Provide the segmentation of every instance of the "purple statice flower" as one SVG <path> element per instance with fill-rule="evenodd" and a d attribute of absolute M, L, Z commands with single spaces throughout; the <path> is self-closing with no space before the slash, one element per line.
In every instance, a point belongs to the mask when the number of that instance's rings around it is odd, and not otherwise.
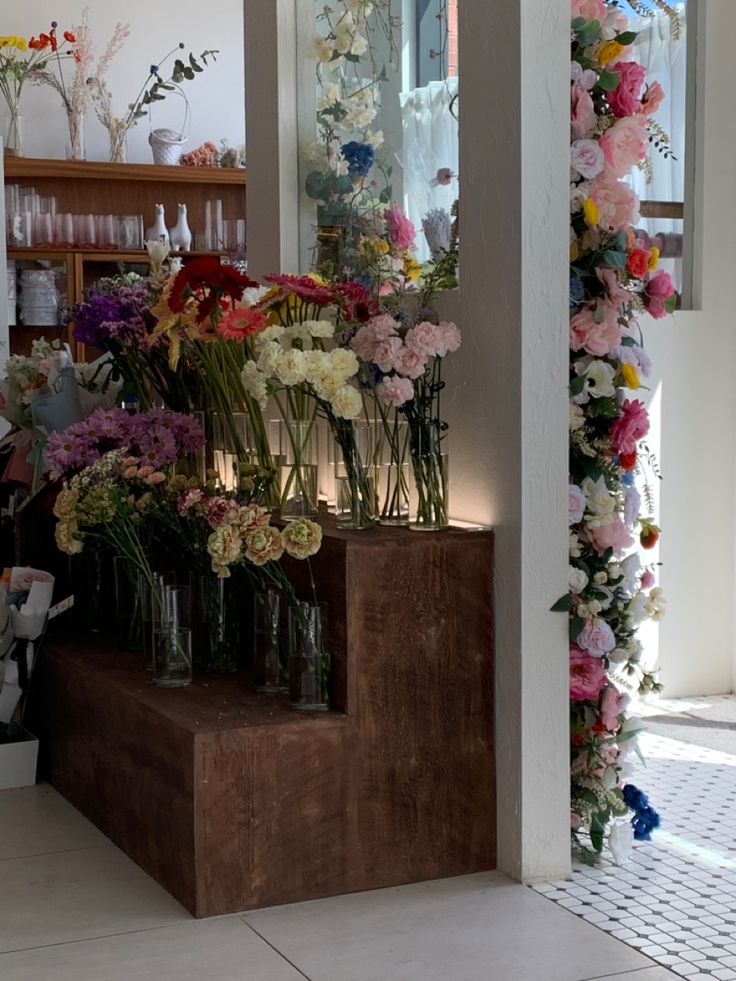
<path fill-rule="evenodd" d="M 147 284 L 145 280 L 130 286 L 121 286 L 102 291 L 94 288 L 87 292 L 84 302 L 74 305 L 67 320 L 74 323 L 73 335 L 76 340 L 103 349 L 107 348 L 111 339 L 136 341 L 146 336 L 148 323 L 153 321 L 150 312 Z"/>

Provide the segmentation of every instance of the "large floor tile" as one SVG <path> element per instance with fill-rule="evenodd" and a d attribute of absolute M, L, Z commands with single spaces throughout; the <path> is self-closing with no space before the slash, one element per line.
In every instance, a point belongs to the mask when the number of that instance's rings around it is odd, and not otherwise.
<path fill-rule="evenodd" d="M 303 977 L 236 917 L 196 922 L 146 931 L 0 955 L 0 977 L 9 981 L 59 981 L 66 978 L 75 981 L 213 981 L 303 981 Z"/>
<path fill-rule="evenodd" d="M 112 844 L 97 847 L 19 859 L 10 859 L 0 863 L 0 951 L 8 951 L 151 928 L 191 920 L 189 914 L 155 882 Z"/>
<path fill-rule="evenodd" d="M 595 969 L 613 974 L 650 967 L 651 960 L 582 921 L 527 888 L 513 884 L 501 875 L 490 873 L 353 895 L 247 913 L 243 918 L 313 981 L 512 981 L 580 981 L 590 978 Z"/>
<path fill-rule="evenodd" d="M 0 860 L 37 855 L 98 845 L 108 840 L 102 834 L 60 795 L 48 785 L 39 785 L 34 787 L 0 791 Z"/>

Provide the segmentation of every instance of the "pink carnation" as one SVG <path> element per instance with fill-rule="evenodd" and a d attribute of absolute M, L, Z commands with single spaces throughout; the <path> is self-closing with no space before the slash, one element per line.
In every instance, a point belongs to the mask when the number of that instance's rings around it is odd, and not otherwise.
<path fill-rule="evenodd" d="M 412 379 L 416 379 L 423 375 L 426 369 L 426 358 L 409 348 L 403 345 L 396 355 L 393 361 L 393 366 L 398 373 Z"/>
<path fill-rule="evenodd" d="M 609 524 L 588 529 L 587 534 L 591 543 L 601 554 L 611 547 L 615 555 L 619 556 L 634 544 L 634 539 L 630 530 L 620 518 L 615 518 Z"/>
<path fill-rule="evenodd" d="M 583 88 L 581 84 L 574 82 L 571 87 L 571 127 L 573 136 L 577 138 L 589 138 L 595 130 L 597 118 L 593 101 L 589 92 Z"/>
<path fill-rule="evenodd" d="M 385 210 L 383 216 L 386 223 L 389 240 L 394 247 L 400 250 L 408 250 L 413 246 L 416 234 L 414 225 L 404 214 L 399 205 L 393 205 Z"/>
<path fill-rule="evenodd" d="M 638 115 L 619 119 L 600 139 L 600 146 L 603 151 L 611 174 L 616 177 L 621 178 L 627 175 L 635 165 L 644 160 L 647 154 L 648 142 L 648 133 L 642 116 Z"/>
<path fill-rule="evenodd" d="M 625 400 L 622 407 L 622 414 L 614 421 L 610 432 L 612 449 L 618 454 L 630 454 L 636 452 L 638 442 L 649 433 L 649 418 L 646 408 L 643 403 L 637 400 Z"/>
<path fill-rule="evenodd" d="M 578 647 L 586 651 L 592 656 L 600 658 L 605 654 L 613 651 L 616 645 L 615 637 L 609 624 L 603 619 L 590 617 L 576 640 Z"/>
<path fill-rule="evenodd" d="M 604 173 L 593 181 L 590 188 L 590 196 L 597 205 L 599 212 L 599 227 L 605 230 L 615 232 L 628 227 L 638 219 L 638 198 L 630 186 L 616 179 L 609 174 Z"/>
<path fill-rule="evenodd" d="M 375 346 L 374 354 L 372 359 L 381 371 L 387 373 L 393 369 L 397 356 L 402 349 L 402 339 L 398 336 L 391 336 L 380 342 Z"/>
<path fill-rule="evenodd" d="M 643 66 L 636 62 L 620 61 L 610 66 L 610 70 L 616 72 L 620 75 L 620 83 L 614 91 L 608 93 L 608 102 L 611 109 L 616 116 L 620 118 L 634 115 L 642 111 L 641 94 L 646 76 L 646 72 Z"/>
<path fill-rule="evenodd" d="M 412 383 L 409 379 L 394 375 L 390 375 L 385 377 L 377 386 L 376 390 L 380 399 L 386 404 L 396 407 L 400 406 L 411 400 L 414 395 L 414 388 Z"/>
<path fill-rule="evenodd" d="M 605 0 L 572 0 L 572 19 L 579 17 L 583 18 L 587 21 L 591 21 L 595 20 L 601 23 L 605 20 L 608 11 Z"/>
<path fill-rule="evenodd" d="M 386 340 L 389 337 L 394 336 L 398 333 L 398 329 L 400 325 L 393 317 L 388 314 L 383 314 L 373 318 L 369 322 L 374 338 L 378 341 Z"/>
<path fill-rule="evenodd" d="M 642 111 L 645 115 L 649 116 L 655 113 L 659 108 L 666 98 L 665 92 L 659 82 L 654 82 L 647 88 L 642 105 Z"/>
<path fill-rule="evenodd" d="M 454 322 L 441 321 L 438 326 L 438 348 L 437 353 L 439 357 L 444 357 L 447 353 L 451 353 L 457 351 L 461 345 L 462 341 L 460 329 Z"/>
<path fill-rule="evenodd" d="M 606 686 L 606 674 L 601 660 L 591 656 L 573 644 L 570 648 L 570 696 L 573 701 L 597 701 L 601 691 Z"/>
<path fill-rule="evenodd" d="M 604 307 L 603 317 L 600 322 L 596 322 L 596 314 L 594 310 L 588 307 L 583 308 L 570 319 L 570 346 L 573 351 L 585 350 L 589 354 L 599 357 L 607 355 L 621 343 L 622 335 L 622 327 L 618 324 L 617 311 L 606 303 Z"/>
<path fill-rule="evenodd" d="M 604 690 L 599 707 L 599 719 L 606 731 L 613 733 L 617 732 L 620 727 L 620 721 L 619 717 L 624 711 L 628 702 L 628 697 L 613 687 L 609 686 Z"/>
<path fill-rule="evenodd" d="M 645 289 L 644 302 L 646 309 L 654 319 L 660 319 L 667 314 L 666 301 L 676 292 L 670 274 L 663 270 L 658 270 L 648 282 Z"/>
<path fill-rule="evenodd" d="M 440 340 L 440 331 L 439 326 L 427 321 L 422 321 L 414 327 L 410 328 L 406 335 L 405 340 L 406 346 L 425 358 L 433 357 L 438 354 L 438 348 Z"/>
<path fill-rule="evenodd" d="M 144 480 L 147 485 L 155 486 L 165 481 L 166 480 L 166 476 L 163 472 L 159 471 L 155 471 L 147 476 Z"/>
<path fill-rule="evenodd" d="M 647 570 L 642 573 L 640 583 L 642 590 L 648 590 L 655 586 L 656 579 L 655 575 L 649 570 Z"/>
<path fill-rule="evenodd" d="M 350 347 L 361 361 L 370 362 L 374 360 L 377 344 L 377 339 L 375 330 L 372 320 L 360 327 L 350 342 Z"/>

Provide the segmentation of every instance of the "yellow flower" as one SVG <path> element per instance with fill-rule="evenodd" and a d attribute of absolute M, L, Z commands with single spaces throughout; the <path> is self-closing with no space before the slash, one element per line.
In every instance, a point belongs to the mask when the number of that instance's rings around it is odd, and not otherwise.
<path fill-rule="evenodd" d="M 580 247 L 578 239 L 570 243 L 570 261 L 573 262 L 579 258 L 580 252 Z"/>
<path fill-rule="evenodd" d="M 414 281 L 418 280 L 421 272 L 421 267 L 418 261 L 412 257 L 407 256 L 404 261 L 403 271 L 405 275 L 409 280 Z"/>
<path fill-rule="evenodd" d="M 23 52 L 27 51 L 28 49 L 27 41 L 23 37 L 15 36 L 0 36 L 0 47 L 14 47 Z"/>
<path fill-rule="evenodd" d="M 654 271 L 658 267 L 660 255 L 660 250 L 655 246 L 653 246 L 650 251 L 650 256 L 648 266 L 649 271 Z"/>
<path fill-rule="evenodd" d="M 583 209 L 586 222 L 592 227 L 598 225 L 600 218 L 598 206 L 592 198 L 587 198 L 584 203 Z"/>
<path fill-rule="evenodd" d="M 599 50 L 597 56 L 598 63 L 602 66 L 606 65 L 613 61 L 617 60 L 624 51 L 625 46 L 616 41 L 611 40 L 603 44 Z"/>
<path fill-rule="evenodd" d="M 390 249 L 389 243 L 385 239 L 380 239 L 375 243 L 375 247 L 378 254 L 383 255 L 387 254 Z"/>
<path fill-rule="evenodd" d="M 640 386 L 640 381 L 634 367 L 629 364 L 625 364 L 622 366 L 621 373 L 625 384 L 628 389 L 638 389 Z"/>

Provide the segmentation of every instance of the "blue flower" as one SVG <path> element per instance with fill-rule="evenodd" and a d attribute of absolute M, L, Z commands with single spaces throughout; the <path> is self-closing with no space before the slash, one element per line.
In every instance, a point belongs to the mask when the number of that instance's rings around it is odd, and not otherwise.
<path fill-rule="evenodd" d="M 635 812 L 631 820 L 631 824 L 634 830 L 634 838 L 638 841 L 651 841 L 651 832 L 660 826 L 660 816 L 651 806 L 645 793 L 633 785 L 627 784 L 623 789 L 623 798 L 626 805 Z"/>
<path fill-rule="evenodd" d="M 575 273 L 570 273 L 570 308 L 573 309 L 581 305 L 584 298 L 584 285 L 580 276 Z"/>
<path fill-rule="evenodd" d="M 633 473 L 628 471 L 623 474 L 621 479 L 624 486 L 628 488 L 633 487 L 635 483 L 635 477 Z"/>
<path fill-rule="evenodd" d="M 363 177 L 367 175 L 373 165 L 375 158 L 375 149 L 371 144 L 354 141 L 350 141 L 342 146 L 342 153 L 348 165 L 348 172 L 351 177 Z"/>

